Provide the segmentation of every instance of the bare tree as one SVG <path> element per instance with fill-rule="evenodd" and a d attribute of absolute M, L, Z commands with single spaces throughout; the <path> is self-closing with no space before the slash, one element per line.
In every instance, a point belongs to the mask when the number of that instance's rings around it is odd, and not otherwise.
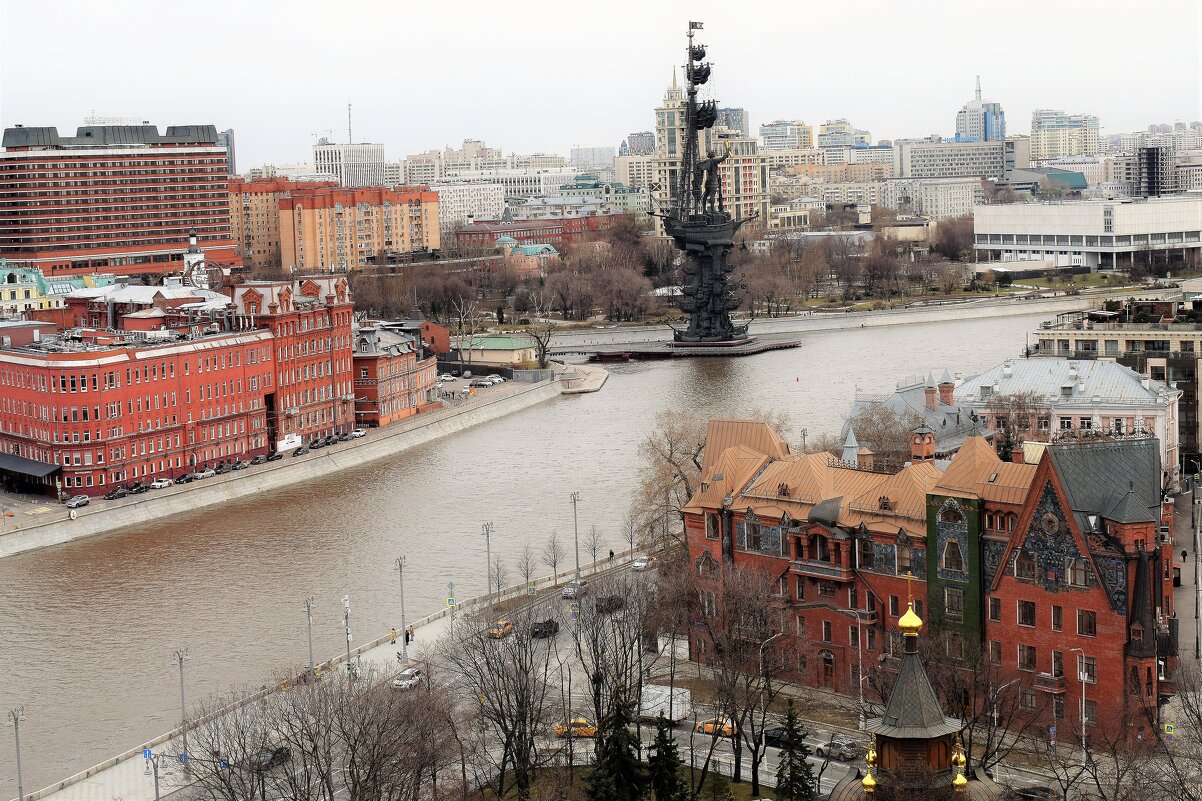
<path fill-rule="evenodd" d="M 1047 402 L 1041 394 L 1033 391 L 1001 394 L 993 397 L 985 409 L 990 418 L 986 421 L 992 427 L 998 429 L 999 436 L 995 437 L 994 443 L 1004 459 L 1009 459 L 1011 452 L 1018 447 L 1029 437 L 1033 426 L 1037 426 L 1037 418 L 1042 414 L 1048 413 L 1049 409 Z"/>
<path fill-rule="evenodd" d="M 586 546 L 592 557 L 592 562 L 596 563 L 598 559 L 598 555 L 601 547 L 601 535 L 598 528 L 594 523 L 590 528 L 586 536 Z"/>
<path fill-rule="evenodd" d="M 529 542 L 525 543 L 516 563 L 516 568 L 527 590 L 532 587 L 534 582 L 536 565 L 535 555 L 532 547 Z"/>
<path fill-rule="evenodd" d="M 558 583 L 558 567 L 566 557 L 566 553 L 559 537 L 557 530 L 554 530 L 548 538 L 542 549 L 541 555 L 542 563 L 546 565 L 551 571 L 553 575 L 553 582 L 556 587 Z"/>
<path fill-rule="evenodd" d="M 879 467 L 897 469 L 910 458 L 910 437 L 914 428 L 922 423 L 922 418 L 913 411 L 897 412 L 880 402 L 873 401 L 865 404 L 850 420 L 850 424 L 856 435 L 857 440 L 874 451 L 874 463 Z"/>
<path fill-rule="evenodd" d="M 529 322 L 522 331 L 531 341 L 535 349 L 540 369 L 547 369 L 550 363 L 549 354 L 552 339 L 556 326 L 554 321 L 550 318 L 551 308 L 547 303 L 542 292 L 531 292 L 529 298 L 531 308 L 528 317 Z"/>
<path fill-rule="evenodd" d="M 495 592 L 499 594 L 503 588 L 507 586 L 509 579 L 509 570 L 500 557 L 494 559 L 490 570 L 492 583 Z"/>

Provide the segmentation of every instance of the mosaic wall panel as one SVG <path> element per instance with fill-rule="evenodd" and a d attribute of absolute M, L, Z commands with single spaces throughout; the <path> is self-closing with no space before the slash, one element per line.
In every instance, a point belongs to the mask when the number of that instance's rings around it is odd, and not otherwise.
<path fill-rule="evenodd" d="M 772 526 L 760 526 L 760 552 L 775 556 L 782 556 L 782 532 L 780 527 Z"/>
<path fill-rule="evenodd" d="M 1023 547 L 1035 560 L 1037 580 L 1049 591 L 1056 592 L 1067 585 L 1066 571 L 1069 560 L 1081 556 L 1053 488 L 1050 482 L 1045 485 L 1030 525 L 1025 536 Z"/>
<path fill-rule="evenodd" d="M 941 507 L 936 517 L 936 545 L 935 560 L 936 574 L 939 579 L 966 583 L 970 579 L 967 570 L 954 570 L 943 568 L 941 556 L 949 543 L 960 550 L 961 562 L 967 569 L 969 563 L 967 542 L 968 540 L 968 528 L 964 516 L 964 510 L 950 497 Z M 960 515 L 961 522 L 946 522 L 939 519 L 943 511 L 952 508 Z"/>
<path fill-rule="evenodd" d="M 873 544 L 873 555 L 874 563 L 873 572 L 889 575 L 895 574 L 896 562 L 896 549 L 894 545 L 875 542 Z"/>
<path fill-rule="evenodd" d="M 926 578 L 926 551 L 916 548 L 912 550 L 911 571 L 914 577 L 924 579 Z"/>
<path fill-rule="evenodd" d="M 1112 557 L 1103 557 L 1097 556 L 1094 560 L 1101 582 L 1106 590 L 1114 610 L 1121 614 L 1127 614 L 1128 609 L 1127 586 L 1127 568 L 1125 560 Z"/>
<path fill-rule="evenodd" d="M 1005 556 L 1006 543 L 989 540 L 985 540 L 983 544 L 984 581 L 986 588 L 990 585 Z"/>

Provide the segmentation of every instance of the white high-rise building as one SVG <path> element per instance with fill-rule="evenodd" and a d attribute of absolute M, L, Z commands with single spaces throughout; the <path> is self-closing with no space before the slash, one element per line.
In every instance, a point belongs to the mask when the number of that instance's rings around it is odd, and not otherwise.
<path fill-rule="evenodd" d="M 1066 156 L 1097 156 L 1100 151 L 1099 121 L 1096 116 L 1081 114 L 1070 115 L 1060 110 L 1037 109 L 1032 114 L 1030 159 L 1035 162 Z"/>
<path fill-rule="evenodd" d="M 385 163 L 384 146 L 380 144 L 340 144 L 320 143 L 314 146 L 314 164 L 317 172 L 334 175 L 342 186 L 354 188 L 358 187 L 383 186 L 385 179 Z"/>
<path fill-rule="evenodd" d="M 629 155 L 617 157 L 615 161 L 616 173 L 616 180 L 626 186 L 646 189 L 652 185 L 654 173 L 654 155 Z"/>
<path fill-rule="evenodd" d="M 796 150 L 813 148 L 813 131 L 812 127 L 799 120 L 790 121 L 778 120 L 773 122 L 762 124 L 759 129 L 759 134 L 761 141 L 761 147 L 765 150 Z"/>
<path fill-rule="evenodd" d="M 977 75 L 975 98 L 961 108 L 956 117 L 956 139 L 963 141 L 992 141 L 1005 139 L 1005 116 L 1000 104 L 982 100 L 980 77 Z"/>
<path fill-rule="evenodd" d="M 571 148 L 569 162 L 573 166 L 585 169 L 595 168 L 602 169 L 614 169 L 615 149 L 611 147 L 577 147 Z"/>
<path fill-rule="evenodd" d="M 439 222 L 444 232 L 472 218 L 497 219 L 504 213 L 506 195 L 505 188 L 499 183 L 463 183 L 438 185 L 431 188 L 439 195 Z"/>

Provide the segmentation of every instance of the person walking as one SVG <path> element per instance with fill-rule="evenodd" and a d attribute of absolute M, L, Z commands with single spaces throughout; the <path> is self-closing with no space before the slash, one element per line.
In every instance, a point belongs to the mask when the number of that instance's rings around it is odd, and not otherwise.
<path fill-rule="evenodd" d="M 613 549 L 609 550 L 609 561 L 611 562 L 615 559 L 615 554 L 613 550 L 611 550 Z"/>
<path fill-rule="evenodd" d="M 411 623 L 406 630 L 406 645 L 413 642 L 415 639 L 415 634 L 414 627 Z"/>
<path fill-rule="evenodd" d="M 390 630 L 391 644 L 395 645 L 397 640 L 397 632 L 394 626 Z"/>

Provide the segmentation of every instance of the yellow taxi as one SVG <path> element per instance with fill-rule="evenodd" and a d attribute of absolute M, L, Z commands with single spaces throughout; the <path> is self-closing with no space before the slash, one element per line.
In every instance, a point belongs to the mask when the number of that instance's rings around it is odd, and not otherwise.
<path fill-rule="evenodd" d="M 512 622 L 506 619 L 502 619 L 497 621 L 487 630 L 486 634 L 489 638 L 500 639 L 513 633 L 514 629 Z"/>
<path fill-rule="evenodd" d="M 568 723 L 558 723 L 554 729 L 556 736 L 562 738 L 570 736 L 577 737 L 591 738 L 596 736 L 597 728 L 585 718 L 581 717 L 571 719 Z"/>
<path fill-rule="evenodd" d="M 715 717 L 699 721 L 696 725 L 695 732 L 715 736 L 733 737 L 737 732 L 737 727 L 734 722 L 725 717 Z"/>

